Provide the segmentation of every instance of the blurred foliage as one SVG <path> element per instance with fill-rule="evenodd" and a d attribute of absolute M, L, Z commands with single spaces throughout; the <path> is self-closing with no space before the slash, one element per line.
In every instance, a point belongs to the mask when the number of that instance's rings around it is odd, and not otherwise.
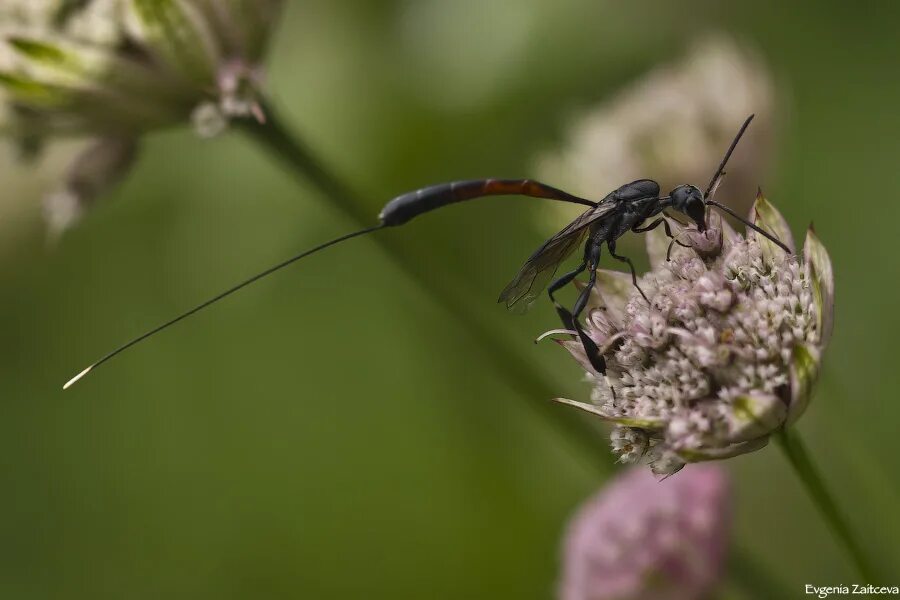
<path fill-rule="evenodd" d="M 1 596 L 7 598 L 551 598 L 561 530 L 570 510 L 602 482 L 593 464 L 483 366 L 483 353 L 365 240 L 357 240 L 251 289 L 136 350 L 63 395 L 59 384 L 108 347 L 293 251 L 348 229 L 325 204 L 240 135 L 203 143 L 183 129 L 151 137 L 135 173 L 82 226 L 48 249 L 40 220 L 39 196 L 51 186 L 63 148 L 37 167 L 18 163 L 4 150 L 0 269 L 2 518 Z M 272 94 L 307 140 L 371 201 L 373 217 L 387 197 L 429 183 L 459 178 L 526 175 L 536 153 L 559 140 L 569 115 L 600 100 L 708 29 L 728 30 L 757 46 L 774 71 L 786 100 L 777 177 L 760 183 L 799 232 L 812 219 L 834 260 L 838 295 L 836 328 L 818 395 L 800 426 L 833 488 L 883 570 L 896 573 L 900 564 L 900 441 L 895 434 L 900 407 L 895 401 L 900 263 L 893 250 L 900 184 L 900 83 L 896 74 L 900 49 L 889 2 L 864 7 L 842 2 L 620 3 L 579 0 L 416 1 L 308 0 L 291 4 L 272 55 Z M 449 210 L 393 232 L 411 253 L 464 287 L 515 343 L 530 346 L 532 337 L 556 321 L 547 305 L 516 319 L 494 304 L 495 294 L 540 240 L 526 202 L 496 200 Z M 854 574 L 775 447 L 731 461 L 739 496 L 735 539 L 791 587 L 855 582 Z M 532 349 L 533 365 L 557 373 L 560 395 L 585 394 L 577 368 L 549 343 Z"/>

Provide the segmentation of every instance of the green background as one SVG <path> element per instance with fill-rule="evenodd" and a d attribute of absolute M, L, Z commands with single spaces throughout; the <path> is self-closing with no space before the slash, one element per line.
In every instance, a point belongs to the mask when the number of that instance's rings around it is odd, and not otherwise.
<path fill-rule="evenodd" d="M 206 143 L 184 129 L 149 136 L 139 165 L 100 209 L 53 248 L 47 245 L 40 219 L 39 195 L 51 187 L 66 150 L 55 152 L 40 171 L 17 163 L 4 151 L 0 255 L 0 595 L 4 598 L 549 598 L 555 587 L 561 529 L 573 507 L 603 484 L 597 460 L 537 412 L 486 360 L 486 353 L 368 240 L 356 240 L 266 281 L 115 361 L 64 395 L 59 384 L 115 344 L 248 274 L 353 226 L 238 132 Z M 271 89 L 287 120 L 369 201 L 373 218 L 386 198 L 429 183 L 459 178 L 526 175 L 536 153 L 558 142 L 572 112 L 592 105 L 710 30 L 729 31 L 761 49 L 786 97 L 775 175 L 761 183 L 800 235 L 810 219 L 831 253 L 836 274 L 836 327 L 818 394 L 800 425 L 820 466 L 880 570 L 900 585 L 900 457 L 897 349 L 900 263 L 896 257 L 900 146 L 900 41 L 893 2 L 749 2 L 624 3 L 570 0 L 392 2 L 300 0 L 291 2 L 271 53 Z M 392 232 L 407 253 L 458 287 L 565 397 L 587 396 L 578 367 L 551 345 L 531 346 L 532 336 L 556 322 L 550 307 L 541 305 L 525 318 L 512 317 L 494 303 L 497 292 L 541 238 L 531 209 L 499 200 L 442 212 Z M 804 584 L 831 585 L 859 581 L 775 447 L 730 461 L 737 504 L 734 542 L 799 598 Z M 415 31 L 414 12 L 424 10 L 435 30 Z M 752 597 L 733 579 L 727 580 L 723 596 Z"/>

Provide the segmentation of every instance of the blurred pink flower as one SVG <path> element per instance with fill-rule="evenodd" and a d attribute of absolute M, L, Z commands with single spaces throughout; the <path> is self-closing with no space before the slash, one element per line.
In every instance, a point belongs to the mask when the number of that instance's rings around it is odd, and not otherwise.
<path fill-rule="evenodd" d="M 646 469 L 632 469 L 623 473 L 582 506 L 570 523 L 565 539 L 563 573 L 558 595 L 561 600 L 662 600 L 689 600 L 707 598 L 723 574 L 730 518 L 730 504 L 728 478 L 725 469 L 714 465 L 693 465 L 678 475 L 659 481 Z"/>

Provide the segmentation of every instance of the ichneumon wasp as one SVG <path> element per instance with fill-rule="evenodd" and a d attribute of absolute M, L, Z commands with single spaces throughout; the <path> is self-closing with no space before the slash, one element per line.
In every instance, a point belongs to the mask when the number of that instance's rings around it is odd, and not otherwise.
<path fill-rule="evenodd" d="M 583 332 L 579 320 L 595 283 L 602 247 L 606 246 L 610 256 L 628 265 L 636 288 L 647 299 L 638 285 L 636 272 L 629 258 L 616 253 L 616 241 L 627 232 L 646 232 L 662 225 L 674 244 L 677 240 L 665 219 L 659 215 L 670 208 L 689 217 L 701 232 L 705 229 L 707 206 L 714 206 L 728 213 L 790 253 L 788 247 L 773 236 L 714 200 L 711 195 L 723 175 L 727 162 L 752 119 L 752 114 L 740 128 L 704 192 L 692 185 L 679 185 L 666 196 L 660 196 L 659 184 L 649 179 L 642 179 L 623 185 L 596 202 L 575 196 L 553 187 L 530 179 L 488 179 L 452 182 L 427 187 L 398 196 L 385 205 L 379 216 L 380 224 L 333 239 L 275 265 L 234 286 L 106 354 L 66 383 L 65 390 L 95 368 L 135 345 L 243 288 L 299 260 L 336 244 L 386 228 L 403 225 L 418 216 L 450 204 L 490 196 L 518 195 L 559 201 L 588 206 L 587 210 L 537 249 L 501 293 L 499 300 L 509 308 L 527 307 L 546 289 L 565 325 L 577 332 L 592 365 L 599 373 L 605 373 L 605 362 L 593 340 Z M 583 271 L 589 272 L 588 285 L 581 291 L 571 312 L 564 308 L 554 299 L 554 293 L 571 282 Z M 549 284 L 559 266 L 584 242 L 583 257 L 578 267 Z"/>

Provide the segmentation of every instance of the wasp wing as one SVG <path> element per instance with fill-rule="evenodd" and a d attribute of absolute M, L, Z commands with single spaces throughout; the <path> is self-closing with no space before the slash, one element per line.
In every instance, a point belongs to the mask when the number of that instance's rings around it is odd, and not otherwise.
<path fill-rule="evenodd" d="M 611 214 L 618 204 L 614 201 L 607 201 L 586 211 L 539 247 L 524 264 L 516 276 L 501 292 L 498 302 L 505 302 L 508 309 L 527 310 L 553 277 L 559 267 L 583 241 L 589 230 L 591 224 Z"/>

